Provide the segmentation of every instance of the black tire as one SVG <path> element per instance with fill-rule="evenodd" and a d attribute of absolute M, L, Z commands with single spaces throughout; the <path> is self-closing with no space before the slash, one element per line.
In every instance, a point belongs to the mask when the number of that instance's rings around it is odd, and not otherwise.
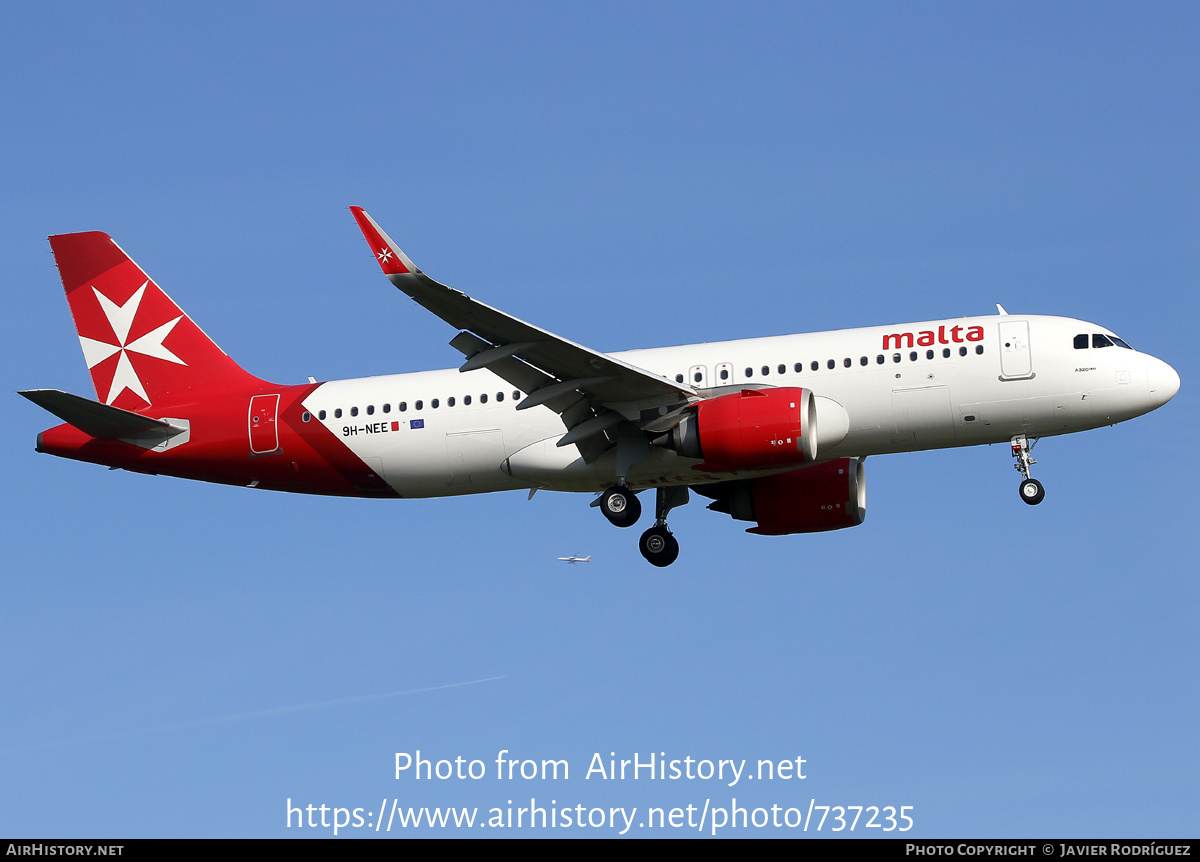
<path fill-rule="evenodd" d="M 641 505 L 634 493 L 627 487 L 621 486 L 612 486 L 601 496 L 600 508 L 605 517 L 616 526 L 624 528 L 634 525 L 641 516 Z"/>
<path fill-rule="evenodd" d="M 655 526 L 644 532 L 639 541 L 639 550 L 645 559 L 656 567 L 667 567 L 677 560 L 679 552 L 679 543 L 666 526 Z"/>
<path fill-rule="evenodd" d="M 1020 486 L 1019 491 L 1022 500 L 1029 505 L 1037 505 L 1045 498 L 1045 491 L 1041 483 L 1035 479 L 1028 479 L 1023 481 Z"/>

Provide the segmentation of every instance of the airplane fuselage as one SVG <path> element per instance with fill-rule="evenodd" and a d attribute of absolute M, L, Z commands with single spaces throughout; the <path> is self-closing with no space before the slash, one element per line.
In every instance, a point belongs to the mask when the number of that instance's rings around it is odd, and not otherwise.
<path fill-rule="evenodd" d="M 613 356 L 712 395 L 748 387 L 805 387 L 817 396 L 817 460 L 1004 442 L 1017 435 L 1053 436 L 1109 425 L 1150 411 L 1173 396 L 1179 380 L 1162 360 L 1121 346 L 1092 347 L 1093 335 L 1114 336 L 1105 328 L 1069 318 L 996 315 L 630 351 Z M 574 446 L 557 447 L 565 429 L 558 415 L 544 407 L 515 410 L 524 394 L 486 369 L 465 372 L 449 369 L 288 386 L 271 386 L 196 403 L 168 406 L 153 416 L 187 422 L 188 436 L 150 449 L 115 440 L 89 440 L 68 425 L 44 433 L 38 445 L 43 451 L 147 472 L 288 491 L 379 497 L 429 497 L 535 488 L 565 491 L 599 491 L 613 483 L 615 456 L 610 452 L 587 464 Z M 633 467 L 627 479 L 632 488 L 714 482 L 781 471 L 697 472 L 697 461 L 654 446 L 649 457 Z M 1074 346 L 1086 334 L 1087 348 Z"/>
<path fill-rule="evenodd" d="M 1153 410 L 1175 391 L 1167 385 L 1174 372 L 1157 358 L 1119 347 L 1075 349 L 1075 336 L 1112 333 L 1095 325 L 1065 318 L 1000 315 L 631 351 L 613 354 L 620 359 L 704 390 L 747 386 L 806 387 L 818 398 L 818 460 L 1004 442 L 1015 435 L 1052 436 L 1109 425 Z M 447 370 L 326 383 L 303 399 L 306 409 L 358 455 L 379 464 L 388 482 L 402 497 L 418 497 L 535 487 L 568 491 L 601 490 L 613 481 L 612 455 L 587 465 L 572 447 L 556 447 L 564 427 L 549 410 L 515 411 L 518 394 L 489 372 Z M 717 481 L 730 476 L 694 471 L 695 461 L 661 448 L 629 473 L 632 487 Z"/>

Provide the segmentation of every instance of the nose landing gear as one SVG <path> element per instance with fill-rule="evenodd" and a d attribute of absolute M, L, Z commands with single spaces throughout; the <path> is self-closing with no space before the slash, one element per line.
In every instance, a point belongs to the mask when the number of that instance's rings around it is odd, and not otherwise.
<path fill-rule="evenodd" d="M 1013 456 L 1018 462 L 1013 466 L 1022 474 L 1024 478 L 1019 487 L 1019 493 L 1022 500 L 1029 505 L 1035 505 L 1041 502 L 1045 496 L 1045 491 L 1041 483 L 1030 476 L 1030 466 L 1037 463 L 1031 456 L 1032 447 L 1038 442 L 1036 437 L 1031 444 L 1024 435 L 1013 436 L 1011 443 Z"/>

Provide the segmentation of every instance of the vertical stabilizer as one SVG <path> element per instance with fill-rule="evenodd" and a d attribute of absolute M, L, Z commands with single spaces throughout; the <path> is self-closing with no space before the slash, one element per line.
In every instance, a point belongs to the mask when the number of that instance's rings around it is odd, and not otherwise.
<path fill-rule="evenodd" d="M 185 402 L 213 394 L 256 388 L 263 383 L 236 364 L 144 273 L 106 233 L 88 232 L 49 237 L 85 358 L 100 402 L 136 412 L 152 405 Z"/>

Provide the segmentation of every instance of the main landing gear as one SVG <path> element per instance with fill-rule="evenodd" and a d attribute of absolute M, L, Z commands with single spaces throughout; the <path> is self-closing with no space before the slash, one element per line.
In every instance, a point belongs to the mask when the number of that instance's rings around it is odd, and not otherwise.
<path fill-rule="evenodd" d="M 664 522 L 663 524 L 652 527 L 643 533 L 639 540 L 639 550 L 644 558 L 653 565 L 657 567 L 667 567 L 677 559 L 679 552 L 679 544 Z"/>
<path fill-rule="evenodd" d="M 687 503 L 690 497 L 689 489 L 685 486 L 661 486 L 656 488 L 655 525 L 643 533 L 639 540 L 639 550 L 644 558 L 656 567 L 665 567 L 671 565 L 677 559 L 679 552 L 679 544 L 667 526 L 666 519 L 670 510 Z"/>
<path fill-rule="evenodd" d="M 623 483 L 611 487 L 604 492 L 599 500 L 599 507 L 606 518 L 614 525 L 622 528 L 629 527 L 635 524 L 641 515 L 641 505 L 631 489 Z"/>
<path fill-rule="evenodd" d="M 655 488 L 655 524 L 643 533 L 639 540 L 639 550 L 644 558 L 656 567 L 666 567 L 675 562 L 679 553 L 679 544 L 667 526 L 666 519 L 670 510 L 688 502 L 690 494 L 686 486 Z M 630 488 L 622 482 L 607 489 L 595 503 L 610 522 L 619 527 L 628 527 L 636 523 L 641 513 L 641 505 Z"/>
<path fill-rule="evenodd" d="M 1045 491 L 1041 483 L 1030 476 L 1030 466 L 1037 463 L 1031 456 L 1032 447 L 1038 442 L 1036 437 L 1031 444 L 1024 435 L 1013 436 L 1011 443 L 1013 457 L 1018 461 L 1014 466 L 1024 477 L 1019 488 L 1020 498 L 1029 505 L 1036 505 L 1044 499 Z"/>

